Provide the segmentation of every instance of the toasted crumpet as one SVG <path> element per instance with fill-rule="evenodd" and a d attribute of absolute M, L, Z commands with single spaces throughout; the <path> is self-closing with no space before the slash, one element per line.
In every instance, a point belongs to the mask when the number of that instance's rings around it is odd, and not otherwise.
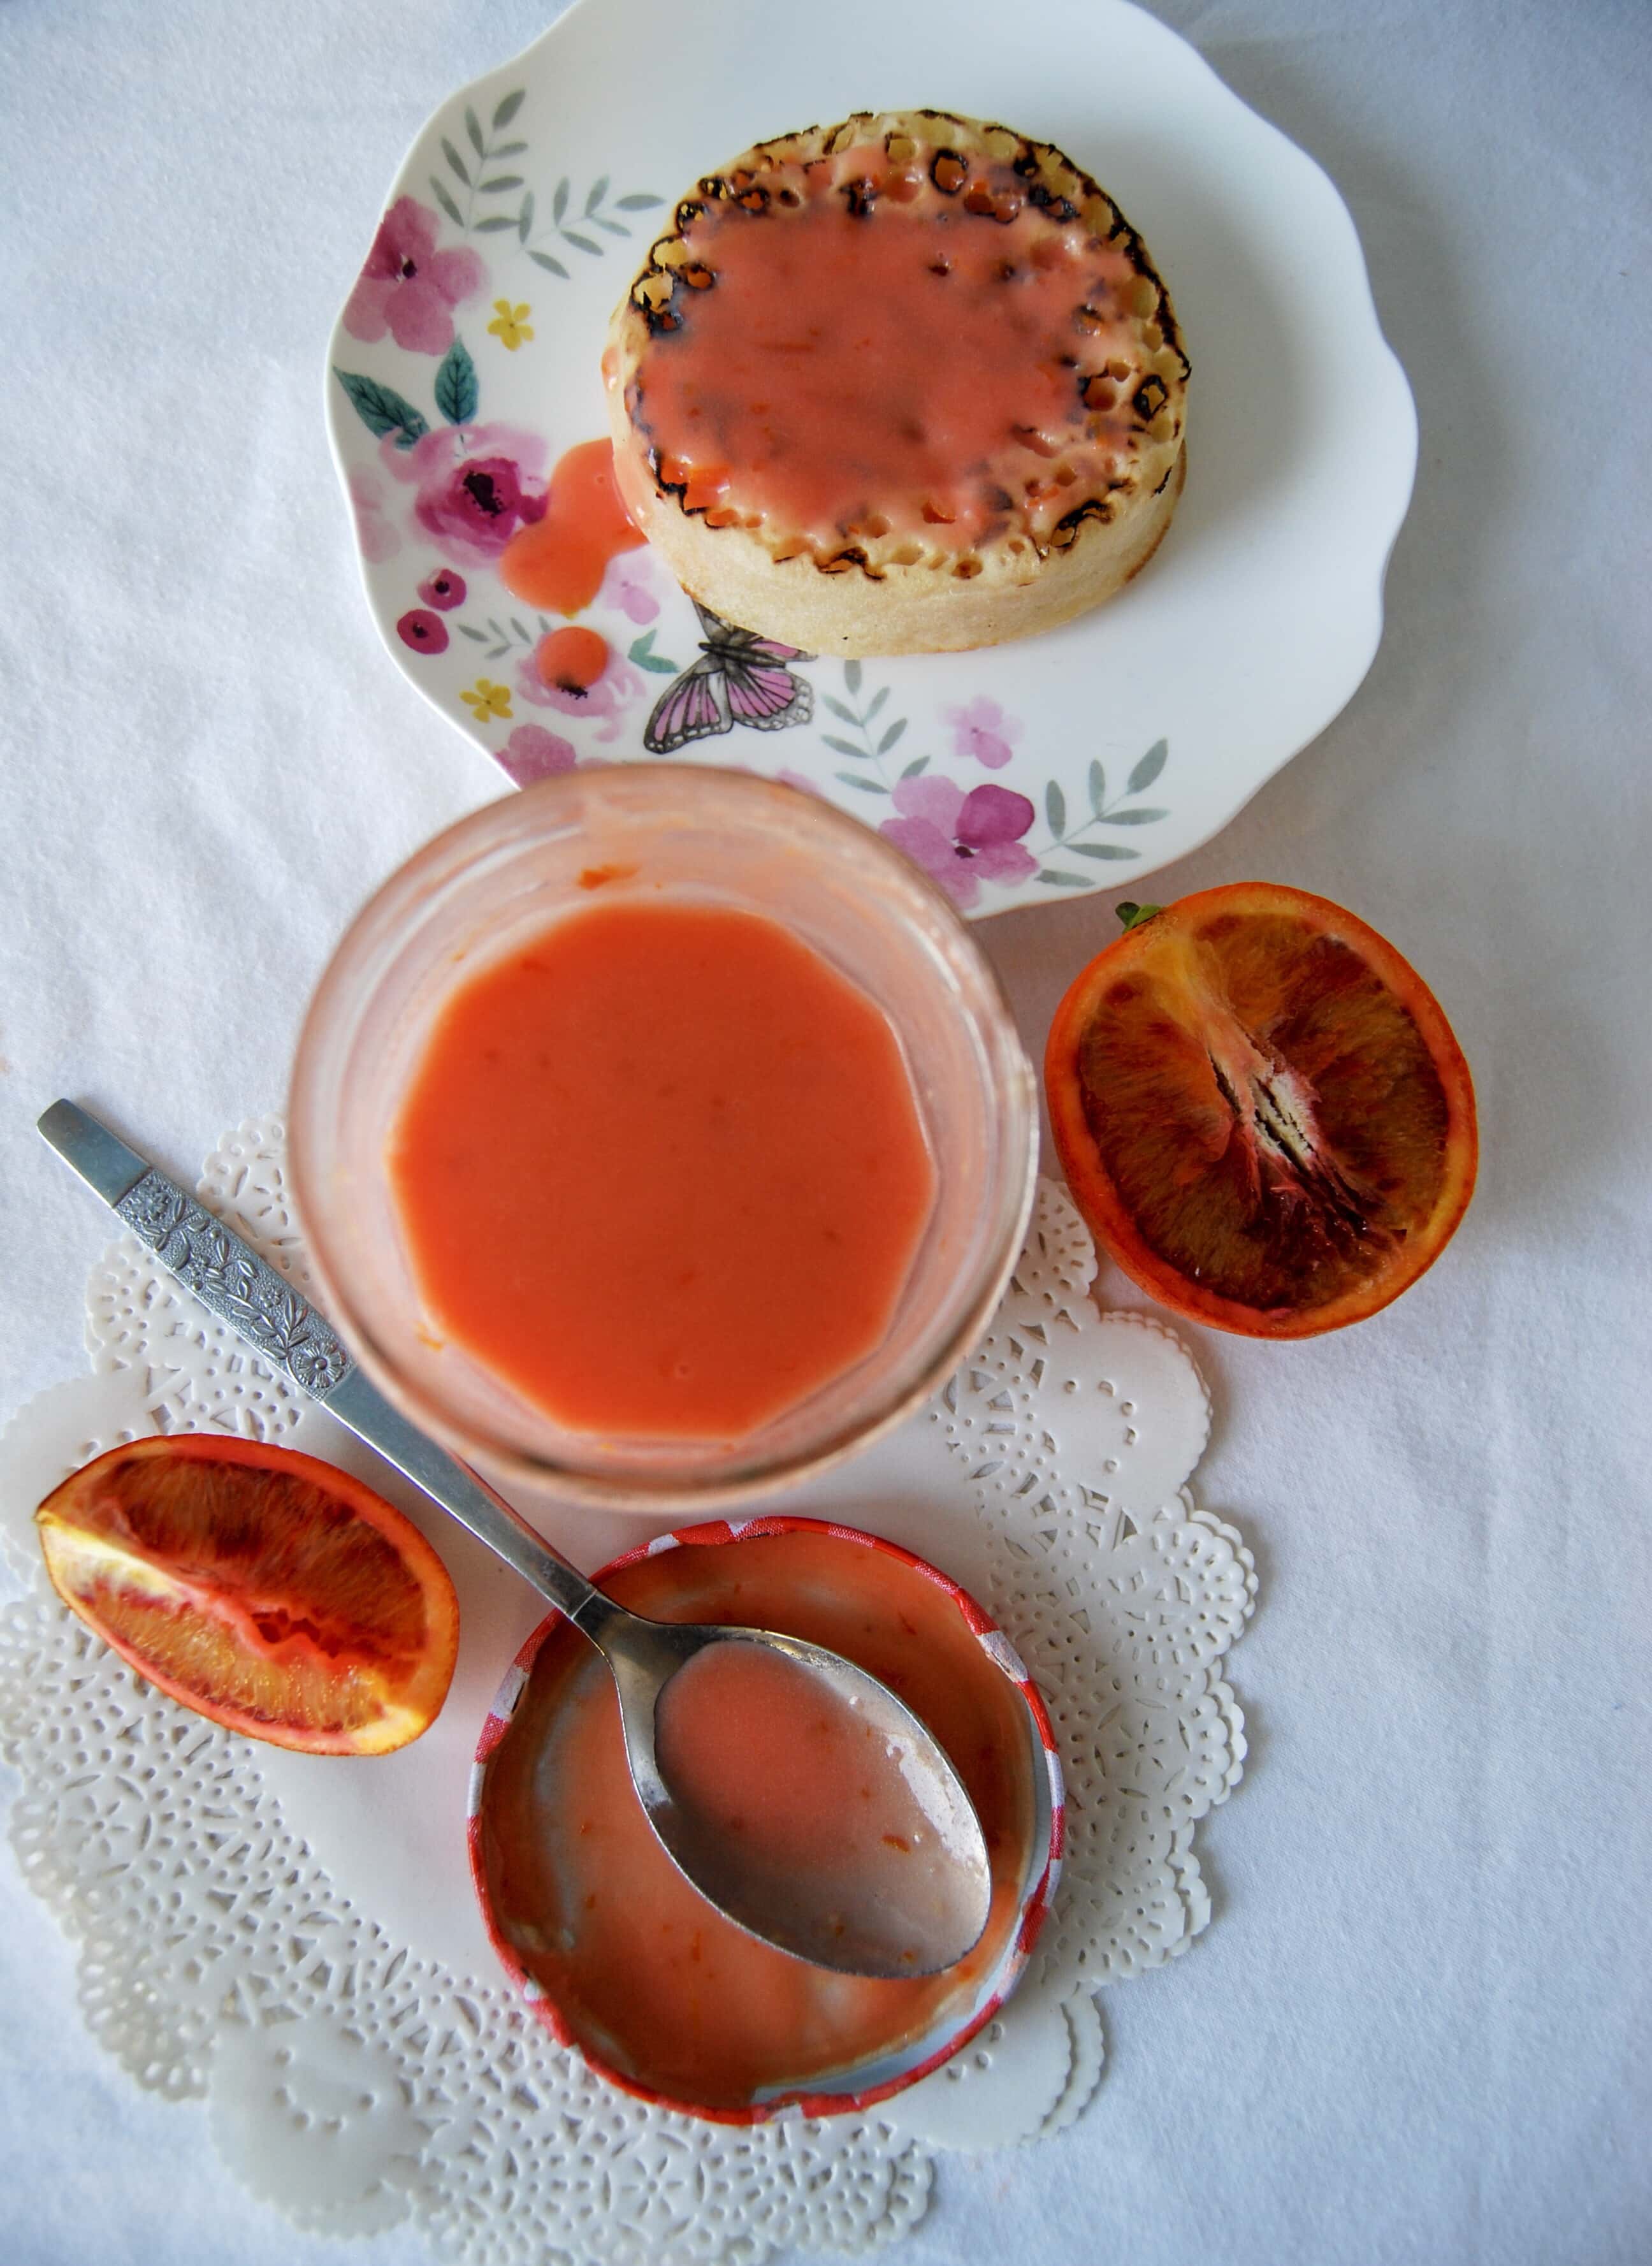
<path fill-rule="evenodd" d="M 804 650 L 849 655 L 966 648 L 1045 630 L 1110 597 L 1145 564 L 1166 530 L 1182 480 L 1188 362 L 1169 296 L 1140 238 L 1101 187 L 1058 150 L 998 125 L 917 110 L 863 114 L 759 144 L 688 191 L 613 317 L 604 360 L 618 480 L 630 514 L 691 595 L 726 620 Z"/>

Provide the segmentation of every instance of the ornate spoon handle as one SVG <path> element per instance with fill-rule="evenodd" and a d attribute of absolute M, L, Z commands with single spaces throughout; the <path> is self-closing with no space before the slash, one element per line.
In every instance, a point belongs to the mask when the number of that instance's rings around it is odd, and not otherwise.
<path fill-rule="evenodd" d="M 37 1129 L 50 1144 L 182 1284 L 248 1343 L 391 1464 L 572 1619 L 592 1634 L 618 1610 L 478 1476 L 404 1417 L 357 1365 L 337 1334 L 305 1297 L 237 1234 L 84 1108 L 61 1100 L 42 1113 Z"/>

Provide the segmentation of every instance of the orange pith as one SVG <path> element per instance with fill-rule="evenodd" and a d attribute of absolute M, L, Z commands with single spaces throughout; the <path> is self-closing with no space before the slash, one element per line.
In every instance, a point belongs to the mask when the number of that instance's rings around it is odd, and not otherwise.
<path fill-rule="evenodd" d="M 1374 930 L 1328 901 L 1272 884 L 1241 883 L 1188 896 L 1129 931 L 1080 974 L 1057 1010 L 1046 1053 L 1046 1081 L 1055 1139 L 1077 1203 L 1119 1265 L 1152 1295 L 1194 1318 L 1247 1334 L 1312 1335 L 1371 1314 L 1417 1279 L 1451 1237 L 1472 1195 L 1478 1149 L 1469 1070 L 1442 1011 L 1414 969 Z"/>
<path fill-rule="evenodd" d="M 238 1732 L 306 1751 L 346 1754 L 384 1753 L 419 1736 L 439 1711 L 451 1678 L 457 1641 L 457 1604 L 442 1561 L 411 1522 L 349 1475 L 308 1456 L 264 1444 L 202 1434 L 144 1439 L 109 1451 L 69 1478 L 35 1513 L 48 1575 L 62 1598 L 127 1661 L 182 1704 Z"/>

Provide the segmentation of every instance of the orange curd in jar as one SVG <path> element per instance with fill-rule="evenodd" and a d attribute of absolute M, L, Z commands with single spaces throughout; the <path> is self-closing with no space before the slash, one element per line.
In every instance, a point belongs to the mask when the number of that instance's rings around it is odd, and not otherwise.
<path fill-rule="evenodd" d="M 902 1047 L 881 1009 L 798 936 L 767 916 L 713 904 L 596 899 L 611 869 L 592 869 L 592 903 L 519 945 L 456 989 L 438 1014 L 387 1145 L 391 1188 L 429 1326 L 571 1430 L 635 1438 L 736 1439 L 797 1405 L 874 1351 L 889 1327 L 935 1199 L 934 1170 Z"/>

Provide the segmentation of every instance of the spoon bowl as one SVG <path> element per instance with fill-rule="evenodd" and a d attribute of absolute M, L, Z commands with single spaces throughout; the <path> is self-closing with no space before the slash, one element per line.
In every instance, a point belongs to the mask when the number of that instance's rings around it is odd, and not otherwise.
<path fill-rule="evenodd" d="M 969 1951 L 985 1923 L 990 1868 L 984 1834 L 965 1788 L 936 1738 L 888 1687 L 836 1654 L 778 1634 L 715 1625 L 676 1627 L 630 1612 L 585 1578 L 479 1476 L 420 1431 L 387 1401 L 362 1369 L 354 1366 L 324 1397 L 328 1408 L 551 1601 L 605 1657 L 619 1694 L 628 1766 L 648 1822 L 672 1860 L 710 1904 L 745 1931 L 810 1962 L 846 1974 L 914 1975 L 952 1963 Z M 786 1863 L 771 1846 L 749 1868 L 708 1809 L 686 1802 L 681 1768 L 662 1774 L 657 1752 L 661 1704 L 691 1659 L 732 1643 L 768 1650 L 818 1678 L 834 1707 L 855 1707 L 909 1774 L 924 1787 L 917 1804 L 944 1833 L 951 1874 L 945 1920 L 933 1911 L 917 1932 L 881 1897 L 859 1898 L 853 1917 L 844 1909 L 841 1889 L 833 1902 L 819 1901 L 819 1883 L 806 1867 Z M 757 1783 L 749 1789 L 759 1814 L 771 1790 Z"/>
<path fill-rule="evenodd" d="M 725 1917 L 761 1941 L 841 1973 L 900 1980 L 954 1967 L 980 1941 L 992 1903 L 990 1859 L 981 1824 L 954 1766 L 925 1726 L 884 1684 L 836 1652 L 777 1632 L 720 1625 L 659 1624 L 615 1607 L 599 1631 L 586 1626 L 609 1661 L 618 1692 L 628 1768 L 649 1824 L 676 1868 Z M 765 1770 L 752 1747 L 789 1745 L 797 1766 Z"/>

